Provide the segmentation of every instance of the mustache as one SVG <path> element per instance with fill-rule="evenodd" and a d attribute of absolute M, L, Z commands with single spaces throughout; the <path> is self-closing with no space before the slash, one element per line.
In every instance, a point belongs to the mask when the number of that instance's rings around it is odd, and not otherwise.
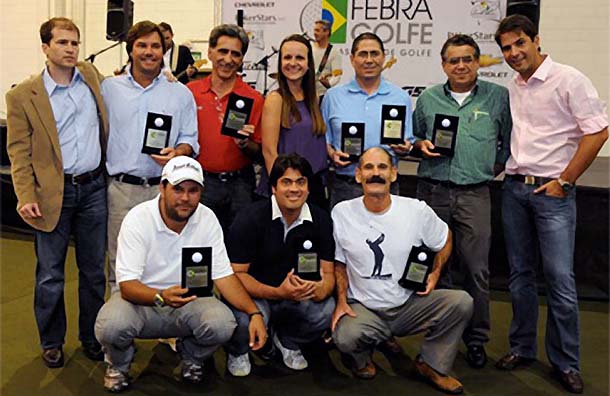
<path fill-rule="evenodd" d="M 378 175 L 374 175 L 372 176 L 366 180 L 366 184 L 371 184 L 375 183 L 382 184 L 386 184 L 386 180 L 382 177 Z"/>

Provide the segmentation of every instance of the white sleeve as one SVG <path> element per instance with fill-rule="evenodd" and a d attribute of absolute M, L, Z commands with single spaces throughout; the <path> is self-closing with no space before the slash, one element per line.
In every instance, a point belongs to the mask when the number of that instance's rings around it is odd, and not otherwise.
<path fill-rule="evenodd" d="M 333 73 L 337 70 L 342 71 L 342 57 L 340 53 L 336 47 L 333 47 L 332 53 L 330 57 L 331 71 Z M 336 86 L 341 80 L 342 75 L 335 76 L 334 74 L 327 79 L 331 87 Z"/>
<path fill-rule="evenodd" d="M 345 252 L 343 246 L 342 248 L 341 242 L 338 235 L 342 235 L 343 231 L 343 227 L 340 220 L 341 216 L 336 206 L 332 211 L 331 215 L 333 222 L 333 235 L 335 242 L 335 260 L 346 264 Z"/>
<path fill-rule="evenodd" d="M 224 242 L 223 233 L 222 229 L 216 217 L 210 209 L 206 216 L 205 222 L 207 223 L 208 228 L 207 232 L 209 236 L 208 242 L 212 248 L 212 280 L 223 278 L 233 274 L 233 272 Z"/>
<path fill-rule="evenodd" d="M 122 223 L 118 237 L 117 244 L 116 271 L 116 279 L 118 284 L 124 281 L 135 280 L 140 280 L 143 273 L 146 259 L 146 254 L 149 250 L 148 242 L 138 226 L 136 217 L 131 211 L 125 217 Z"/>
<path fill-rule="evenodd" d="M 447 224 L 439 218 L 436 214 L 428 205 L 421 201 L 422 207 L 420 214 L 422 225 L 421 230 L 422 234 L 421 236 L 424 244 L 433 251 L 438 251 L 443 248 L 446 242 L 449 228 Z"/>

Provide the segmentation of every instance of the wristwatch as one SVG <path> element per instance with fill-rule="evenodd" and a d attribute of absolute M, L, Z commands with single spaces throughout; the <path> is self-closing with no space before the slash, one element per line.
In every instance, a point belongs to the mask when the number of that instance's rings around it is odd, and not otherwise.
<path fill-rule="evenodd" d="M 564 191 L 564 192 L 568 192 L 570 190 L 574 187 L 574 184 L 562 179 L 563 178 L 559 177 L 558 176 L 557 181 L 561 187 Z"/>
<path fill-rule="evenodd" d="M 162 296 L 161 295 L 161 291 L 159 291 L 159 292 L 155 294 L 154 300 L 154 304 L 158 307 L 162 307 L 166 306 L 166 304 Z"/>

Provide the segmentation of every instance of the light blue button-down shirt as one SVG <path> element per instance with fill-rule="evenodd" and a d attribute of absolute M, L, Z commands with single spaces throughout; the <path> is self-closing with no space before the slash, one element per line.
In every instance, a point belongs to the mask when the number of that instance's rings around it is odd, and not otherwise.
<path fill-rule="evenodd" d="M 100 130 L 98 112 L 94 97 L 90 89 L 84 81 L 79 71 L 76 67 L 70 84 L 66 86 L 57 84 L 50 75 L 46 67 L 42 76 L 44 85 L 50 101 L 56 125 L 62 157 L 64 173 L 78 175 L 95 169 L 100 165 L 101 157 Z"/>
<path fill-rule="evenodd" d="M 397 86 L 393 85 L 382 78 L 378 90 L 369 95 L 361 88 L 355 79 L 345 84 L 329 89 L 324 97 L 322 105 L 322 114 L 327 128 L 326 141 L 336 149 L 341 149 L 341 125 L 345 122 L 365 122 L 365 130 L 364 146 L 365 150 L 371 147 L 380 145 L 381 123 L 381 115 L 382 105 L 406 105 L 404 137 L 413 143 L 412 122 L 412 113 L 411 100 L 408 94 Z M 356 164 L 352 164 L 346 167 L 336 169 L 337 174 L 354 176 Z"/>
<path fill-rule="evenodd" d="M 102 93 L 108 114 L 109 122 L 109 136 L 107 152 L 107 170 L 110 175 L 125 173 L 136 176 L 149 178 L 161 175 L 162 167 L 153 160 L 150 155 L 142 153 L 147 116 L 151 112 L 172 116 L 172 122 L 169 140 L 169 147 L 175 147 L 180 144 L 185 143 L 191 146 L 195 154 L 199 152 L 197 122 L 195 101 L 189 89 L 180 83 L 168 81 L 161 72 L 149 86 L 144 88 L 134 80 L 133 76 L 129 73 L 117 77 L 105 79 L 102 84 Z"/>

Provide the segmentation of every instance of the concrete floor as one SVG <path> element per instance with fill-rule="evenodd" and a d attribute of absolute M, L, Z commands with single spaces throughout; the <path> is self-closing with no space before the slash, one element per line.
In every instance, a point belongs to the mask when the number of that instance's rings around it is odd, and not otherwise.
<path fill-rule="evenodd" d="M 354 379 L 342 363 L 338 350 L 304 349 L 311 368 L 298 373 L 285 368 L 280 362 L 264 363 L 256 358 L 252 374 L 246 378 L 233 378 L 226 373 L 224 352 L 218 351 L 205 369 L 205 382 L 198 386 L 183 384 L 176 379 L 178 358 L 169 348 L 154 341 L 141 341 L 137 343 L 138 351 L 130 373 L 137 379 L 126 395 L 235 395 L 244 396 L 267 395 L 369 395 L 373 396 L 406 394 L 423 396 L 442 394 L 415 378 L 410 370 L 411 360 L 416 356 L 421 336 L 399 338 L 407 355 L 397 358 L 387 358 L 379 352 L 375 353 L 374 360 L 378 367 L 378 376 L 370 381 Z M 65 347 L 66 365 L 61 369 L 49 370 L 42 364 L 32 308 L 35 261 L 32 242 L 27 238 L 16 239 L 6 233 L 0 241 L 1 258 L 0 281 L 1 324 L 0 331 L 0 392 L 2 396 L 106 395 L 103 385 L 104 364 L 89 361 L 80 351 L 76 330 L 77 304 L 77 278 L 72 248 L 66 267 L 66 296 L 68 320 L 68 333 Z M 539 338 L 539 360 L 528 369 L 507 373 L 494 369 L 492 364 L 508 350 L 507 336 L 511 310 L 507 293 L 493 293 L 492 310 L 493 328 L 491 340 L 487 348 L 491 363 L 481 371 L 468 368 L 461 353 L 455 361 L 454 373 L 464 384 L 467 395 L 524 395 L 568 395 L 550 375 L 550 366 L 544 355 L 544 337 Z M 608 395 L 608 303 L 581 302 L 581 341 L 582 369 L 586 395 Z M 543 335 L 546 312 L 542 299 L 538 334 Z"/>

